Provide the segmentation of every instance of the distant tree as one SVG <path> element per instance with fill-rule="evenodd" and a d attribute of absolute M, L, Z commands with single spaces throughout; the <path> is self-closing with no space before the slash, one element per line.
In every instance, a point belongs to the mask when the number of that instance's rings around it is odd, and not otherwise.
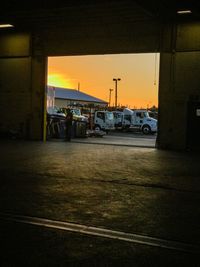
<path fill-rule="evenodd" d="M 158 110 L 158 108 L 154 105 L 150 108 L 148 109 L 151 110 L 153 112 L 157 112 Z"/>

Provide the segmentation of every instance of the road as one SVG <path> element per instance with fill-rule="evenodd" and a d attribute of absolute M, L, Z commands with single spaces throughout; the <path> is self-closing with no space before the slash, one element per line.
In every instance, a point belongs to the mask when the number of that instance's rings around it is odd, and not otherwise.
<path fill-rule="evenodd" d="M 154 148 L 155 147 L 156 139 L 156 135 L 154 134 L 149 135 L 145 135 L 141 133 L 125 132 L 110 132 L 109 134 L 105 135 L 102 137 L 93 137 L 81 138 L 77 138 L 73 139 L 73 142 L 90 143 L 95 144 L 114 145 L 127 146 L 146 147 Z"/>

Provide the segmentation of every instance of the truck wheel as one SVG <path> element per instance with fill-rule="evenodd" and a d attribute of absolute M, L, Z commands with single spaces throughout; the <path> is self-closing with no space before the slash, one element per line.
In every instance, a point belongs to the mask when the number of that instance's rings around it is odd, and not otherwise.
<path fill-rule="evenodd" d="M 98 125 L 95 125 L 94 131 L 95 130 L 96 131 L 100 131 L 101 129 L 102 128 Z"/>
<path fill-rule="evenodd" d="M 151 129 L 149 125 L 144 125 L 142 128 L 142 132 L 145 134 L 149 134 L 151 131 Z"/>

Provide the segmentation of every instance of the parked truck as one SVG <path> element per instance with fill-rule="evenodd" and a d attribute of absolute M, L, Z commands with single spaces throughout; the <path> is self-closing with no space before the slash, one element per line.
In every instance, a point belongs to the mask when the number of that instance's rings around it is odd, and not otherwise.
<path fill-rule="evenodd" d="M 76 121 L 83 121 L 88 122 L 88 118 L 85 116 L 81 114 L 81 110 L 78 108 L 72 107 L 74 108 L 68 107 L 62 107 L 64 108 L 60 108 L 60 112 L 64 113 L 66 115 L 69 109 L 70 111 L 71 112 L 73 116 L 73 120 Z"/>
<path fill-rule="evenodd" d="M 115 129 L 114 124 L 114 119 L 113 112 L 107 111 L 103 110 L 105 111 L 95 111 L 94 116 L 94 129 L 97 130 L 102 130 L 107 132 Z"/>
<path fill-rule="evenodd" d="M 144 109 L 137 109 L 133 110 L 126 108 L 122 110 L 124 111 L 115 111 L 113 112 L 115 120 L 115 128 L 128 129 L 133 129 L 141 131 L 145 134 L 153 133 L 157 132 L 157 120 L 153 118 L 150 117 L 148 111 Z"/>
<path fill-rule="evenodd" d="M 48 115 L 52 115 L 53 117 L 53 115 L 57 116 L 64 117 L 66 116 L 64 112 L 59 108 L 55 106 L 53 107 L 48 107 L 47 109 L 47 113 Z"/>

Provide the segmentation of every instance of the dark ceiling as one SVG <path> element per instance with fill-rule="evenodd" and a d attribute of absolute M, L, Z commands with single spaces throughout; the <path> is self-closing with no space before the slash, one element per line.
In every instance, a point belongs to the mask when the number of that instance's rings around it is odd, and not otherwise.
<path fill-rule="evenodd" d="M 160 0 L 154 0 L 150 1 L 146 0 L 109 0 L 104 1 L 104 0 L 99 1 L 83 0 L 69 1 L 59 0 L 52 2 L 47 0 L 35 1 L 20 1 L 8 0 L 3 4 L 1 5 L 0 16 L 0 22 L 13 23 L 16 27 L 32 29 L 68 26 L 76 24 L 89 24 L 93 23 L 98 24 L 105 25 L 109 23 L 113 24 L 118 23 L 126 24 L 146 20 L 154 20 L 159 22 L 170 22 L 168 21 L 179 19 L 177 12 L 178 9 L 188 9 L 192 10 L 192 14 L 184 16 L 184 19 L 200 19 L 200 4 L 195 1 L 182 1 Z"/>

